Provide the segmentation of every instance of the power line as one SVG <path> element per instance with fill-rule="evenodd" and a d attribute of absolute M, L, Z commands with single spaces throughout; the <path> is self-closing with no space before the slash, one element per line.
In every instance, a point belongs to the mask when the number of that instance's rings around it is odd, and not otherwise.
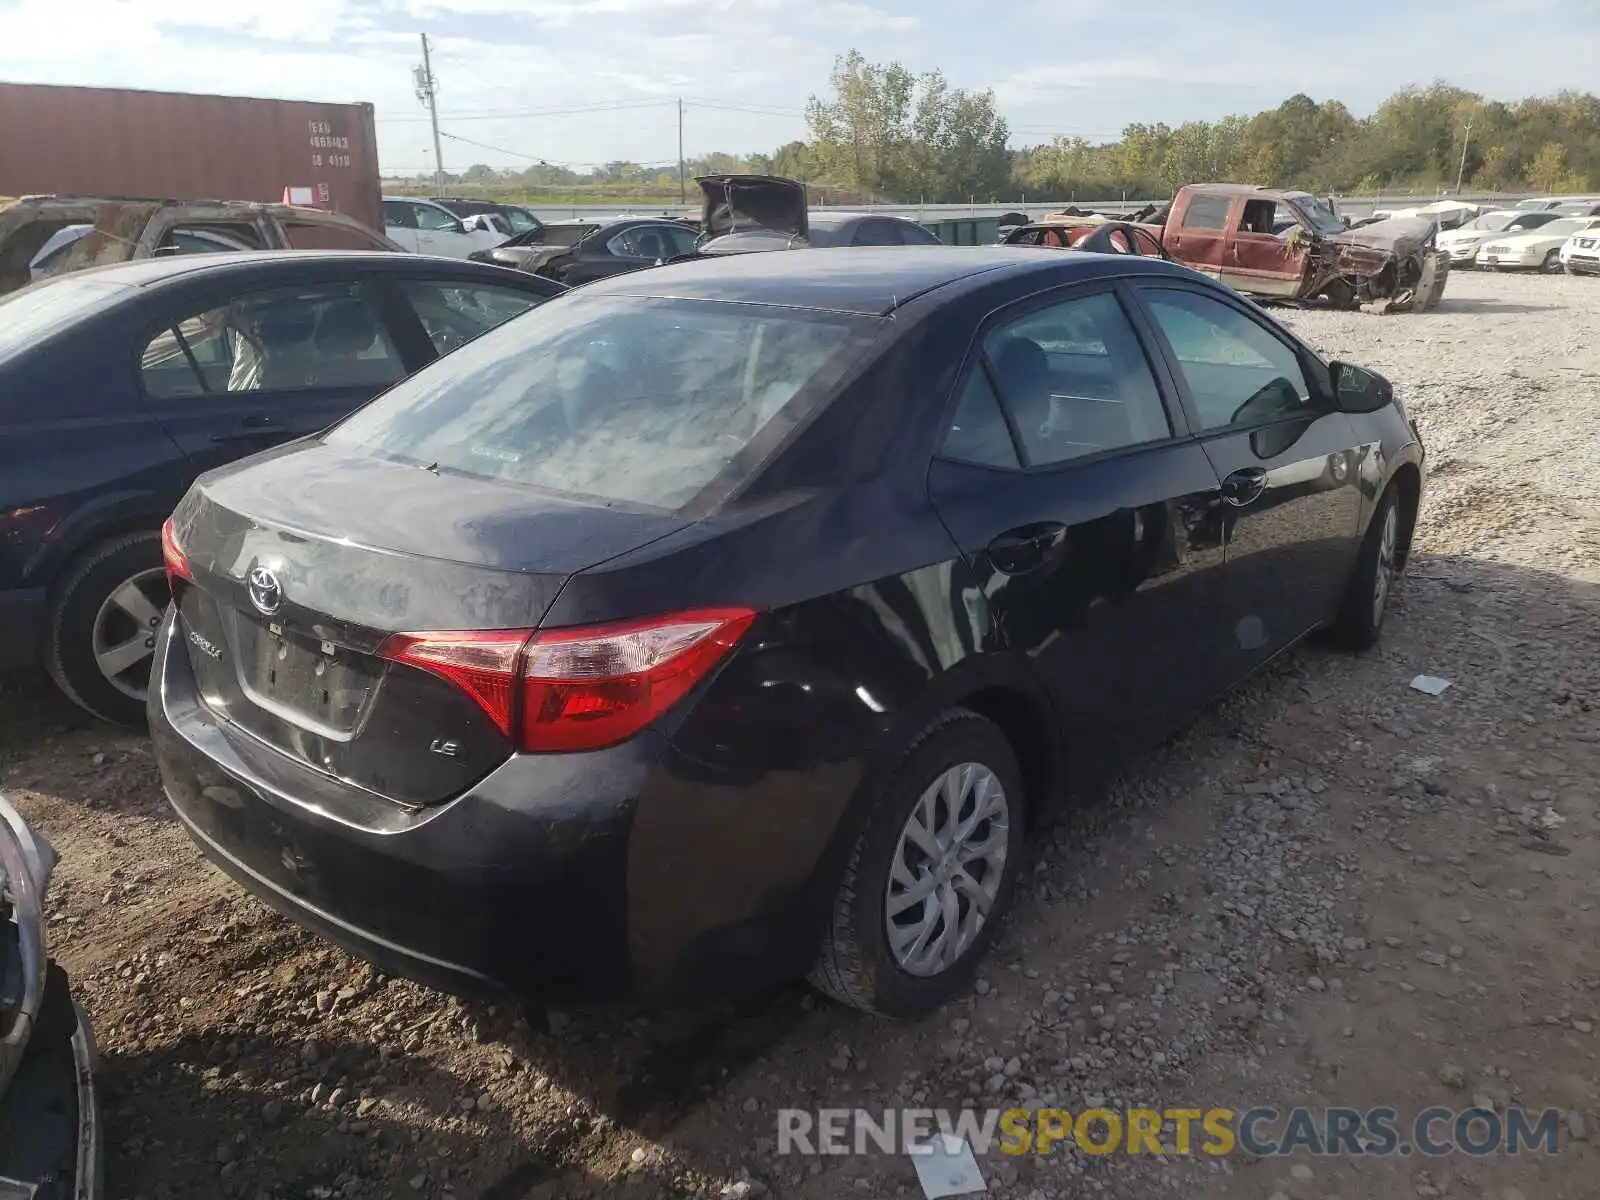
<path fill-rule="evenodd" d="M 612 162 L 626 161 L 640 167 L 667 166 L 673 165 L 677 160 L 655 160 L 640 162 L 622 159 L 596 160 L 554 160 L 482 142 L 445 131 L 441 131 L 441 136 L 450 140 L 493 152 L 523 159 L 544 165 L 569 167 L 582 166 L 604 166 Z"/>
<path fill-rule="evenodd" d="M 440 113 L 442 119 L 456 121 L 500 120 L 539 116 L 559 116 L 618 111 L 633 109 L 672 106 L 675 100 L 660 100 L 598 103 L 592 105 L 537 109 L 482 110 L 464 110 L 454 113 Z M 417 123 L 427 118 L 401 116 L 397 117 L 379 117 L 375 119 L 377 123 Z"/>

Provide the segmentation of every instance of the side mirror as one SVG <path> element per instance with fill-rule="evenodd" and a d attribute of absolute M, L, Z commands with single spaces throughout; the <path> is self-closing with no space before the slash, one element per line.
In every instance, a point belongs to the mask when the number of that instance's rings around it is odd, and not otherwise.
<path fill-rule="evenodd" d="M 487 218 L 480 214 L 467 217 L 462 223 L 464 231 L 469 232 L 485 231 L 489 229 Z"/>
<path fill-rule="evenodd" d="M 1349 363 L 1335 362 L 1330 365 L 1338 407 L 1344 412 L 1359 413 L 1374 412 L 1392 403 L 1394 395 L 1393 386 L 1385 377 L 1369 369 Z"/>

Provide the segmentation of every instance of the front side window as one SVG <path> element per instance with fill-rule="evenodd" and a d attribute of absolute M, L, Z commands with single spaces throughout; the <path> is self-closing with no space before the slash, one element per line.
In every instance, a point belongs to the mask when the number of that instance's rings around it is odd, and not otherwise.
<path fill-rule="evenodd" d="M 1227 226 L 1227 219 L 1231 204 L 1231 197 L 1224 195 L 1195 195 L 1190 198 L 1181 224 L 1183 228 L 1192 229 L 1224 230 Z"/>
<path fill-rule="evenodd" d="M 245 293 L 220 306 L 183 316 L 153 336 L 141 352 L 140 375 L 147 395 L 162 399 L 242 392 L 286 392 L 358 386 L 383 386 L 403 378 L 405 369 L 366 290 L 357 284 L 325 284 Z"/>
<path fill-rule="evenodd" d="M 1170 437 L 1171 430 L 1150 365 L 1122 305 L 1112 292 L 1100 292 L 1055 303 L 999 325 L 984 340 L 983 365 L 999 398 L 1009 411 L 1029 466 L 1046 465 Z"/>
<path fill-rule="evenodd" d="M 444 209 L 429 205 L 413 205 L 417 227 L 424 230 L 436 231 L 465 232 L 459 219 Z"/>
<path fill-rule="evenodd" d="M 520 209 L 513 208 L 505 210 L 503 215 L 513 235 L 518 235 L 534 231 L 541 227 L 541 223 L 530 214 Z"/>
<path fill-rule="evenodd" d="M 437 465 L 438 469 L 558 492 L 656 508 L 680 509 L 721 476 L 732 484 L 806 414 L 830 397 L 846 369 L 878 335 L 880 321 L 850 315 L 725 302 L 565 296 L 493 331 L 420 372 L 328 432 L 327 440 L 388 458 Z M 759 437 L 761 446 L 740 457 Z"/>
<path fill-rule="evenodd" d="M 462 284 L 441 280 L 404 281 L 401 286 L 439 354 L 448 353 L 508 320 L 543 302 L 544 297 L 519 290 L 478 284 Z"/>
<path fill-rule="evenodd" d="M 1211 297 L 1184 290 L 1148 288 L 1144 293 L 1151 314 L 1172 348 L 1194 404 L 1201 430 L 1250 425 L 1305 413 L 1315 408 L 1300 359 L 1292 348 L 1242 311 Z"/>

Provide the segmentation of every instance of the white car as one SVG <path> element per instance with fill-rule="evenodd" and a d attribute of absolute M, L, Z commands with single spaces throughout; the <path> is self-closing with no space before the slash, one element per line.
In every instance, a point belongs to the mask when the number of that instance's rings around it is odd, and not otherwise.
<path fill-rule="evenodd" d="M 1600 229 L 1600 218 L 1563 218 L 1545 224 L 1536 229 L 1508 236 L 1496 235 L 1480 247 L 1476 261 L 1478 265 L 1494 269 L 1523 269 L 1557 271 L 1562 269 L 1560 254 L 1562 247 L 1573 234 L 1590 229 Z"/>
<path fill-rule="evenodd" d="M 1547 211 L 1511 210 L 1494 210 L 1477 217 L 1456 229 L 1441 232 L 1437 238 L 1437 249 L 1448 254 L 1454 267 L 1472 265 L 1479 249 L 1485 241 L 1497 234 L 1511 234 L 1529 231 L 1560 219 L 1557 213 Z"/>
<path fill-rule="evenodd" d="M 468 230 L 460 219 L 443 206 L 429 200 L 411 197 L 384 197 L 382 201 L 386 236 L 404 248 L 418 253 L 466 260 L 474 252 L 493 248 L 506 240 L 504 236 L 488 228 Z"/>
<path fill-rule="evenodd" d="M 1559 252 L 1559 261 L 1567 274 L 1600 274 L 1600 228 L 1591 228 L 1573 233 L 1562 246 Z"/>

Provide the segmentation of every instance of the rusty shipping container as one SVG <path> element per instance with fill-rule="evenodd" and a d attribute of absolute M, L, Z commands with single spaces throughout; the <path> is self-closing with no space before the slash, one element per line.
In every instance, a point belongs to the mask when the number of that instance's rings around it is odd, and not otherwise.
<path fill-rule="evenodd" d="M 0 196 L 44 194 L 281 202 L 292 188 L 294 201 L 343 213 L 381 231 L 382 219 L 373 105 L 369 103 L 340 104 L 117 89 L 0 83 Z"/>

